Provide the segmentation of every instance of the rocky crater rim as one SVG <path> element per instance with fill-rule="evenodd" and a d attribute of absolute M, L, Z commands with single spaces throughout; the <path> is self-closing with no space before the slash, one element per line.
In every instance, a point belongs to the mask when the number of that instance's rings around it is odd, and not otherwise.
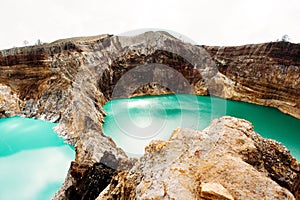
<path fill-rule="evenodd" d="M 194 93 L 198 95 L 214 95 L 219 97 L 274 107 L 287 114 L 300 118 L 299 87 L 299 44 L 295 44 L 287 42 L 276 42 L 238 46 L 224 47 L 213 47 L 202 45 L 181 45 L 184 43 L 165 32 L 147 32 L 136 36 L 130 37 L 122 37 L 105 34 L 96 36 L 86 37 L 80 37 L 58 40 L 52 43 L 36 46 L 16 48 L 0 51 L 2 65 L 14 66 L 19 69 L 21 64 L 31 63 L 33 65 L 38 65 L 47 72 L 47 66 L 52 67 L 51 72 L 55 71 L 57 61 L 54 56 L 67 53 L 74 54 L 87 54 L 93 52 L 104 51 L 109 47 L 116 47 L 115 51 L 120 53 L 111 59 L 106 59 L 111 68 L 118 65 L 124 68 L 122 72 L 118 75 L 114 70 L 109 69 L 109 73 L 113 72 L 117 79 L 133 67 L 139 65 L 146 64 L 153 61 L 164 64 L 183 65 L 194 65 L 193 61 L 187 60 L 179 55 L 183 51 L 197 51 L 197 48 L 207 53 L 197 54 L 203 57 L 208 56 L 210 63 L 201 63 L 204 64 L 209 64 L 216 67 L 219 72 L 210 80 L 199 81 L 203 72 L 197 75 L 193 72 L 189 81 L 194 88 Z M 155 42 L 155 46 L 159 46 L 160 41 L 165 41 L 164 46 L 173 44 L 172 48 L 156 48 L 148 44 Z M 184 68 L 174 68 L 188 79 L 188 75 Z M 176 56 L 176 52 L 179 60 L 174 62 L 165 59 Z M 54 76 L 46 72 L 43 76 L 49 76 L 53 80 Z M 141 51 L 142 48 L 151 48 L 154 50 Z M 115 83 L 112 82 L 109 90 L 112 91 Z M 167 58 L 155 59 L 162 54 Z M 11 73 L 7 73 L 11 78 L 16 77 Z M 73 80 L 66 77 L 64 77 L 66 82 Z M 108 101 L 110 99 L 110 95 L 105 95 Z M 81 58 L 73 58 L 79 62 Z M 17 86 L 10 85 L 13 90 Z M 140 93 L 140 95 L 150 95 L 146 93 Z M 101 56 L 95 55 L 93 57 L 99 58 Z M 66 62 L 70 64 L 74 65 L 75 63 Z M 273 85 L 278 83 L 278 87 Z M 22 94 L 20 98 L 25 98 Z M 134 97 L 139 94 L 133 94 Z M 192 70 L 189 66 L 187 69 Z M 100 79 L 106 78 L 102 76 Z M 64 58 L 69 60 L 69 57 Z"/>
<path fill-rule="evenodd" d="M 117 147 L 113 140 L 103 134 L 102 125 L 104 121 L 105 112 L 102 107 L 106 102 L 113 98 L 146 95 L 157 95 L 182 92 L 190 94 L 218 96 L 222 98 L 248 102 L 277 108 L 286 113 L 300 119 L 300 45 L 286 42 L 277 42 L 230 47 L 219 47 L 197 46 L 185 43 L 167 34 L 160 32 L 147 32 L 140 35 L 129 37 L 106 35 L 59 40 L 52 43 L 38 46 L 17 48 L 0 51 L 0 117 L 8 117 L 18 115 L 27 117 L 43 119 L 58 123 L 55 131 L 69 143 L 75 146 L 76 158 L 72 163 L 68 175 L 62 188 L 56 195 L 55 199 L 76 199 L 80 198 L 95 199 L 114 177 L 113 173 L 118 169 L 125 172 L 131 170 L 137 161 L 128 158 L 123 150 Z M 270 177 L 297 197 L 298 186 L 294 175 L 292 183 L 287 175 L 280 175 L 272 170 Z M 228 197 L 236 195 L 221 183 L 209 183 L 198 187 L 206 190 L 213 186 L 223 191 Z M 249 162 L 258 167 L 262 166 L 261 160 L 253 160 L 250 153 Z M 141 164 L 132 175 L 137 178 L 139 173 L 144 170 Z M 101 177 L 105 177 L 106 183 L 100 187 L 96 187 Z M 271 153 L 265 163 L 270 163 L 271 158 L 277 155 Z M 277 146 L 273 141 L 266 144 Z M 129 72 L 131 79 L 125 79 Z M 131 179 L 133 184 L 138 179 Z M 205 191 L 203 195 L 210 195 Z"/>

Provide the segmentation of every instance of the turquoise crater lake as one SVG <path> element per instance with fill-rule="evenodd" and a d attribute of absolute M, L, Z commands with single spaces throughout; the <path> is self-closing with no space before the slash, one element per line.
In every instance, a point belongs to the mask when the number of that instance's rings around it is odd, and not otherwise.
<path fill-rule="evenodd" d="M 71 146 L 66 144 L 62 138 L 59 138 L 52 128 L 57 124 L 45 121 L 16 117 L 10 118 L 0 119 L 0 199 L 7 200 L 12 199 L 35 200 L 42 200 L 50 199 L 61 186 L 67 174 L 71 162 L 75 157 L 75 153 Z"/>
<path fill-rule="evenodd" d="M 227 115 L 245 119 L 251 122 L 254 126 L 255 131 L 264 137 L 274 139 L 280 142 L 288 148 L 293 156 L 299 161 L 300 159 L 300 120 L 284 114 L 278 110 L 274 108 L 262 106 L 241 102 L 227 100 L 205 96 L 200 96 L 181 94 L 175 95 L 147 96 L 124 99 L 115 99 L 107 103 L 104 107 L 107 113 L 103 127 L 105 135 L 112 137 L 116 144 L 123 149 L 131 156 L 139 156 L 144 153 L 144 148 L 152 139 L 162 139 L 167 140 L 171 134 L 173 130 L 179 127 L 191 128 L 201 130 L 207 127 L 212 119 Z"/>

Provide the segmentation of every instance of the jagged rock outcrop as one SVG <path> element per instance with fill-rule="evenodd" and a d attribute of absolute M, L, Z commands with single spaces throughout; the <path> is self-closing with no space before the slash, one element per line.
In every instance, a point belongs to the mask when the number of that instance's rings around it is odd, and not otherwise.
<path fill-rule="evenodd" d="M 7 117 L 15 115 L 20 112 L 19 107 L 19 99 L 16 94 L 14 94 L 11 90 L 11 88 L 5 85 L 1 85 L 0 83 L 0 117 L 3 116 L 7 116 Z"/>
<path fill-rule="evenodd" d="M 225 117 L 212 121 L 211 125 L 202 131 L 191 130 L 187 129 L 179 129 L 175 130 L 168 141 L 154 141 L 146 147 L 146 152 L 144 156 L 139 159 L 132 169 L 128 172 L 121 172 L 113 178 L 110 184 L 100 195 L 98 199 L 214 199 L 295 199 L 294 195 L 300 191 L 299 179 L 300 167 L 295 158 L 290 155 L 288 150 L 279 143 L 272 140 L 265 139 L 253 131 L 253 126 L 247 121 L 231 117 Z"/>
<path fill-rule="evenodd" d="M 101 170 L 112 172 L 121 167 L 101 163 L 107 155 L 117 161 L 112 163 L 126 163 L 127 169 L 135 163 L 128 159 L 123 150 L 118 148 L 111 139 L 103 135 L 102 126 L 105 112 L 101 107 L 111 98 L 150 94 L 165 94 L 173 92 L 186 93 L 194 93 L 198 95 L 214 95 L 226 98 L 256 103 L 276 107 L 285 112 L 296 117 L 300 118 L 300 112 L 299 93 L 300 89 L 299 78 L 300 63 L 299 59 L 300 45 L 282 42 L 226 48 L 220 47 L 195 46 L 184 43 L 164 32 L 149 32 L 133 37 L 122 37 L 107 35 L 103 35 L 92 37 L 61 40 L 49 44 L 31 47 L 26 47 L 0 51 L 0 117 L 5 117 L 17 115 L 39 118 L 59 123 L 55 130 L 60 135 L 64 137 L 66 141 L 74 145 L 76 150 L 76 158 L 71 167 L 63 187 L 56 195 L 55 199 L 65 199 L 74 195 L 91 194 L 94 198 L 100 190 L 91 190 L 82 186 L 98 182 L 99 175 L 91 179 L 87 174 L 91 172 L 101 174 Z M 277 176 L 288 176 L 286 173 Z M 112 176 L 108 176 L 107 184 Z"/>

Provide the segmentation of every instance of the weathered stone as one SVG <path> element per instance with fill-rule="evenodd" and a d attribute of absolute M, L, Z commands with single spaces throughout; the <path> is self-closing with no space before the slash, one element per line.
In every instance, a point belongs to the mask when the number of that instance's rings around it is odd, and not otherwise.
<path fill-rule="evenodd" d="M 104 136 L 102 128 L 105 112 L 102 107 L 110 99 L 116 97 L 126 97 L 140 95 L 155 95 L 173 93 L 194 93 L 198 95 L 213 95 L 231 99 L 250 102 L 279 108 L 281 111 L 300 118 L 300 111 L 299 94 L 300 88 L 299 77 L 300 63 L 299 59 L 300 45 L 284 42 L 270 43 L 237 47 L 218 47 L 196 46 L 184 43 L 164 32 L 148 32 L 134 37 L 124 37 L 105 35 L 83 38 L 73 38 L 33 47 L 14 48 L 9 50 L 0 51 L 0 117 L 4 117 L 18 115 L 43 119 L 59 123 L 55 130 L 61 136 L 69 143 L 74 145 L 76 150 L 76 159 L 71 166 L 78 166 L 81 172 L 78 176 L 71 167 L 62 189 L 56 195 L 55 199 L 62 199 L 66 198 L 64 191 L 68 188 L 76 186 L 78 191 L 85 191 L 83 184 L 78 184 L 85 172 L 100 163 L 106 152 L 110 152 L 119 162 L 117 168 L 127 170 L 135 163 L 129 160 L 124 152 L 116 146 L 112 139 Z M 294 175 L 291 171 L 299 171 L 298 162 L 290 158 L 286 149 L 277 149 L 276 154 L 270 150 L 265 157 L 266 149 L 270 149 L 278 144 L 273 142 L 261 143 L 259 138 L 253 151 L 243 150 L 246 162 L 252 165 L 258 170 L 290 190 L 295 195 L 299 194 L 299 181 L 294 181 Z M 168 143 L 158 143 L 148 147 L 149 151 L 163 151 Z M 135 181 L 131 187 L 124 186 L 125 190 L 116 194 L 121 195 L 132 191 Z M 223 167 L 230 163 L 229 159 L 236 160 L 236 158 L 225 157 L 223 163 Z M 214 141 L 204 140 L 202 145 L 210 145 Z M 84 186 L 96 180 L 85 179 Z M 116 166 L 113 162 L 104 161 L 112 164 L 111 169 L 115 170 Z M 236 194 L 231 193 L 227 186 L 220 182 L 235 198 Z M 157 189 L 158 194 L 164 194 L 165 190 Z M 135 174 L 127 176 L 139 177 L 142 173 L 137 171 L 140 175 Z M 93 197 L 101 190 L 90 193 Z M 106 166 L 95 171 L 107 170 Z M 272 160 L 273 156 L 279 159 L 279 162 Z M 285 169 L 280 166 L 293 166 Z M 144 186 L 141 191 L 147 192 Z M 202 155 L 200 151 L 194 154 Z M 239 161 L 234 162 L 238 167 Z M 242 139 L 239 143 L 243 144 Z"/>
<path fill-rule="evenodd" d="M 216 93 L 216 95 L 221 97 L 269 106 L 278 108 L 282 111 L 295 117 L 300 118 L 300 69 L 299 65 L 300 59 L 300 53 L 299 44 L 295 44 L 287 42 L 272 42 L 270 43 L 246 45 L 237 47 L 215 47 L 203 46 L 209 53 L 216 64 L 220 73 L 225 76 L 215 77 L 215 81 L 220 83 L 216 84 L 213 84 L 212 88 L 217 85 L 223 86 L 223 90 Z M 226 84 L 229 80 L 232 84 Z"/>
<path fill-rule="evenodd" d="M 217 183 L 205 183 L 200 185 L 200 197 L 205 199 L 218 200 L 234 200 L 234 198 L 232 196 L 221 184 Z"/>
<path fill-rule="evenodd" d="M 72 162 L 70 173 L 74 179 L 74 181 L 72 185 L 66 189 L 65 194 L 65 199 L 83 199 L 81 200 L 90 199 L 95 199 L 100 193 L 110 182 L 115 172 L 115 170 L 118 166 L 119 162 L 112 153 L 105 152 L 99 163 L 90 163 L 93 165 L 84 165 Z"/>
<path fill-rule="evenodd" d="M 11 89 L 11 88 L 5 85 L 1 85 L 0 83 L 0 118 L 4 117 L 8 117 L 13 116 L 20 112 L 20 108 L 19 105 L 20 101 L 18 97 Z"/>
<path fill-rule="evenodd" d="M 166 94 L 174 94 L 174 92 L 168 88 L 161 85 L 159 83 L 151 82 L 151 83 L 144 85 L 140 87 L 136 90 L 133 93 L 130 97 L 141 96 L 145 95 L 146 94 L 152 96 Z"/>
<path fill-rule="evenodd" d="M 286 150 L 286 148 L 272 140 L 264 139 L 253 131 L 253 126 L 247 121 L 231 117 L 225 117 L 214 120 L 209 127 L 202 131 L 191 130 L 187 129 L 176 129 L 168 141 L 153 141 L 150 145 L 146 147 L 146 152 L 128 173 L 120 173 L 114 177 L 109 187 L 100 195 L 101 199 L 127 199 L 127 197 L 134 199 L 244 199 L 294 199 L 299 192 L 299 188 L 292 188 L 299 184 L 299 172 L 293 168 L 295 160 Z M 271 162 L 262 156 L 276 158 Z M 251 156 L 252 162 L 248 162 Z M 260 166 L 256 165 L 260 162 Z"/>

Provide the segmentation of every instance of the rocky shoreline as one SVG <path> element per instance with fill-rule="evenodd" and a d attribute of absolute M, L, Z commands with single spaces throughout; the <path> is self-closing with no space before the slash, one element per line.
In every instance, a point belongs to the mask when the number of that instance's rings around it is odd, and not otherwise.
<path fill-rule="evenodd" d="M 196 137 L 198 141 L 207 141 L 200 138 L 210 131 L 180 130 L 167 141 L 150 144 L 146 154 L 138 160 L 128 158 L 122 149 L 118 148 L 111 139 L 103 135 L 102 126 L 105 113 L 102 107 L 109 99 L 120 97 L 166 94 L 174 92 L 218 96 L 224 98 L 248 102 L 275 107 L 288 114 L 300 119 L 300 45 L 286 42 L 277 42 L 236 47 L 218 47 L 196 46 L 184 43 L 164 32 L 149 32 L 133 37 L 122 37 L 109 35 L 61 40 L 48 44 L 39 46 L 18 48 L 0 51 L 0 117 L 8 117 L 18 115 L 43 119 L 59 123 L 55 131 L 76 148 L 76 159 L 71 165 L 69 173 L 63 186 L 53 199 L 87 199 L 134 198 L 141 199 L 158 197 L 165 199 L 181 199 L 178 193 L 169 193 L 168 191 L 180 187 L 178 179 L 163 180 L 163 176 L 179 174 L 174 168 L 163 171 L 147 171 L 147 167 L 161 159 L 172 156 L 169 152 L 179 140 L 175 137 L 183 137 L 181 142 Z M 212 159 L 222 159 L 224 165 L 216 166 L 224 168 L 231 163 L 251 169 L 256 180 L 264 180 L 267 185 L 272 185 L 272 190 L 265 193 L 266 197 L 277 194 L 278 198 L 299 199 L 300 182 L 298 162 L 290 156 L 288 150 L 273 141 L 263 139 L 253 133 L 253 129 L 247 122 L 233 118 L 221 118 L 218 123 L 213 122 L 209 129 L 222 132 L 230 124 L 232 132 L 239 132 L 242 139 L 235 147 L 240 149 L 228 157 L 228 152 L 219 152 L 215 149 Z M 226 185 L 226 180 L 215 182 L 199 176 L 198 187 L 181 191 L 195 199 L 213 199 L 218 197 L 208 197 L 207 188 L 217 188 L 225 193 L 226 198 L 243 199 L 245 194 L 242 186 L 239 192 Z M 192 173 L 201 173 L 202 165 L 193 165 L 194 169 L 184 169 L 191 177 Z M 201 159 L 190 157 L 186 162 L 205 162 Z M 250 193 L 257 197 L 259 189 L 252 186 Z M 162 193 L 155 189 L 159 185 L 168 190 Z M 149 178 L 151 172 L 155 174 L 159 172 L 162 176 Z M 174 162 L 185 163 L 180 159 L 174 158 Z M 165 148 L 169 150 L 163 154 L 158 153 Z M 186 152 L 182 152 L 182 156 L 187 156 Z M 250 144 L 245 150 L 241 148 Z M 190 135 L 186 136 L 187 131 Z"/>

